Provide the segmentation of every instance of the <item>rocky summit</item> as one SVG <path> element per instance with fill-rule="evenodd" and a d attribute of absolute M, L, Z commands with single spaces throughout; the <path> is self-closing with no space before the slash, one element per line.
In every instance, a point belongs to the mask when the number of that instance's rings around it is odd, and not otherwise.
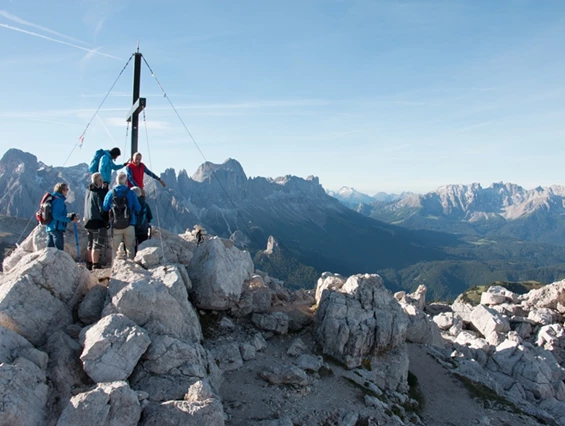
<path fill-rule="evenodd" d="M 565 425 L 565 282 L 558 282 L 519 296 L 501 287 L 490 287 L 475 307 L 460 298 L 451 305 L 426 302 L 426 287 L 420 285 L 414 293 L 389 293 L 378 274 L 359 274 L 346 277 L 328 271 L 320 276 L 316 290 L 289 291 L 281 281 L 254 267 L 248 252 L 237 247 L 234 241 L 207 235 L 203 243 L 197 246 L 196 231 L 176 235 L 157 228 L 153 238 L 141 244 L 134 260 L 113 259 L 113 268 L 89 272 L 68 253 L 40 245 L 42 230 L 40 226 L 5 260 L 0 279 L 0 425 L 20 426 L 143 425 L 254 425 L 258 426 L 323 425 L 529 425 L 544 424 Z M 207 179 L 203 169 L 198 178 Z"/>

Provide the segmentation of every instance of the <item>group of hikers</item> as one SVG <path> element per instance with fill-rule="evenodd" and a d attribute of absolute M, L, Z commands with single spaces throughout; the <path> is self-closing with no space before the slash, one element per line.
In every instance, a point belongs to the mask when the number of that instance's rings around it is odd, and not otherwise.
<path fill-rule="evenodd" d="M 101 269 L 100 259 L 101 253 L 105 248 L 109 229 L 114 257 L 123 242 L 128 258 L 133 259 L 138 245 L 150 237 L 150 225 L 153 218 L 151 210 L 145 201 L 144 176 L 147 175 L 159 181 L 162 186 L 166 186 L 165 182 L 147 168 L 142 161 L 142 154 L 137 151 L 127 163 L 116 163 L 117 158 L 121 155 L 120 149 L 116 147 L 110 150 L 97 150 L 89 168 L 91 176 L 85 199 L 84 212 L 84 225 L 88 234 L 88 257 L 85 262 L 89 269 Z M 53 193 L 44 195 L 37 216 L 38 220 L 46 225 L 47 237 L 47 247 L 54 247 L 64 250 L 64 234 L 69 223 L 75 223 L 80 219 L 76 213 L 68 213 L 65 202 L 69 187 L 68 183 L 61 182 L 56 184 Z M 124 166 L 126 170 L 117 172 L 115 186 L 110 190 L 111 172 L 121 170 Z"/>

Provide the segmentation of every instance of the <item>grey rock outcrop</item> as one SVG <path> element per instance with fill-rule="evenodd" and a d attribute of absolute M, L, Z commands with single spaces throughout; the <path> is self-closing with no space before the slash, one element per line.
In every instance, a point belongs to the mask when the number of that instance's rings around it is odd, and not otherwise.
<path fill-rule="evenodd" d="M 79 306 L 78 313 L 79 318 L 83 324 L 89 325 L 98 321 L 101 317 L 108 291 L 106 286 L 96 285 L 88 292 L 82 301 Z"/>
<path fill-rule="evenodd" d="M 324 290 L 337 290 L 341 289 L 347 280 L 347 278 L 342 276 L 339 274 L 335 274 L 328 272 L 324 272 L 318 280 L 315 293 L 315 297 L 316 303 L 319 303 L 321 299 Z"/>
<path fill-rule="evenodd" d="M 46 346 L 46 350 L 49 356 L 49 362 L 47 368 L 47 373 L 52 385 L 53 389 L 50 395 L 49 406 L 49 424 L 58 418 L 68 402 L 76 393 L 82 389 L 90 386 L 92 382 L 85 372 L 80 357 L 82 346 L 63 331 L 59 331 L 54 333 L 50 336 Z"/>
<path fill-rule="evenodd" d="M 279 312 L 275 312 L 267 314 L 261 314 L 255 313 L 252 317 L 252 322 L 259 328 L 263 330 L 273 332 L 277 334 L 287 334 L 289 326 L 289 317 L 285 313 Z"/>
<path fill-rule="evenodd" d="M 494 332 L 506 332 L 510 331 L 510 325 L 507 319 L 505 318 L 493 309 L 479 304 L 471 313 L 471 322 L 483 336 L 487 337 Z"/>
<path fill-rule="evenodd" d="M 206 378 L 217 391 L 221 383 L 221 374 L 212 355 L 197 342 L 184 342 L 167 335 L 151 335 L 151 344 L 131 376 L 130 380 L 134 389 L 148 392 L 150 401 L 163 402 L 170 400 L 180 400 L 186 392 L 187 388 L 197 381 Z"/>
<path fill-rule="evenodd" d="M 238 316 L 244 316 L 253 313 L 265 313 L 270 310 L 272 301 L 272 291 L 264 282 L 263 278 L 259 275 L 253 275 L 250 279 L 245 281 L 242 287 L 241 296 L 232 309 L 232 314 Z"/>
<path fill-rule="evenodd" d="M 113 314 L 103 318 L 97 323 L 83 330 L 84 349 L 80 357 L 86 372 L 94 381 L 98 383 L 124 380 L 129 377 L 138 361 L 147 349 L 151 342 L 147 332 L 125 316 L 121 314 Z"/>
<path fill-rule="evenodd" d="M 183 400 L 177 400 L 164 402 L 159 404 L 155 403 L 150 404 L 143 410 L 143 418 L 139 425 L 148 426 L 174 426 L 178 425 L 195 426 L 222 426 L 225 424 L 224 417 L 225 417 L 222 405 L 210 386 L 205 380 L 198 380 L 190 386 Z"/>
<path fill-rule="evenodd" d="M 0 326 L 0 424 L 14 426 L 42 426 L 45 421 L 48 388 L 46 381 L 47 354 L 34 348 L 30 342 L 11 330 Z"/>
<path fill-rule="evenodd" d="M 244 282 L 252 277 L 253 271 L 253 264 L 250 254 L 246 251 L 242 251 L 235 247 L 231 241 L 215 237 L 204 241 L 197 249 L 192 260 L 189 272 L 193 287 L 193 294 L 196 306 L 201 309 L 226 310 L 235 307 L 240 298 Z"/>
<path fill-rule="evenodd" d="M 316 339 L 322 347 L 323 352 L 341 361 L 350 368 L 359 366 L 365 358 L 382 354 L 404 344 L 408 323 L 405 313 L 389 291 L 385 289 L 381 278 L 377 275 L 353 275 L 338 291 L 324 291 L 317 310 L 315 320 Z"/>
<path fill-rule="evenodd" d="M 56 426 L 87 426 L 95 424 L 102 426 L 135 426 L 138 424 L 142 410 L 139 401 L 138 394 L 131 389 L 126 382 L 121 381 L 106 383 L 100 383 L 93 389 L 87 392 L 81 393 L 71 398 L 58 421 Z"/>
<path fill-rule="evenodd" d="M 110 302 L 105 308 L 102 314 L 121 313 L 151 333 L 169 335 L 180 340 L 190 342 L 199 342 L 202 338 L 202 332 L 199 320 L 195 310 L 189 301 L 185 283 L 180 272 L 177 267 L 159 267 L 148 271 L 128 260 L 118 261 L 114 266 L 114 272 L 108 288 Z"/>
<path fill-rule="evenodd" d="M 0 276 L 0 325 L 10 328 L 26 338 L 32 343 L 37 345 L 45 343 L 50 334 L 72 323 L 72 310 L 78 301 L 95 283 L 93 279 L 85 268 L 76 265 L 72 258 L 64 252 L 51 248 L 29 254 L 24 257 L 20 263 L 9 272 Z"/>

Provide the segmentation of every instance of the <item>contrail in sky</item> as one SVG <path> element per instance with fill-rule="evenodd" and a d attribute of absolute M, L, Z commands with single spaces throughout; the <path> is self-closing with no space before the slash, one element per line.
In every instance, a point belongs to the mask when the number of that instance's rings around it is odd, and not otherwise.
<path fill-rule="evenodd" d="M 90 49 L 67 42 L 46 36 L 29 31 L 23 29 L 0 23 L 0 27 L 3 27 L 8 29 L 26 34 L 40 38 L 57 43 L 65 45 L 88 52 L 102 56 L 122 61 L 122 58 L 100 52 L 94 49 Z"/>
<path fill-rule="evenodd" d="M 56 36 L 62 38 L 75 42 L 88 45 L 89 43 L 83 41 L 66 35 L 42 26 L 22 19 L 16 16 L 11 14 L 4 10 L 0 10 L 0 16 L 1 16 L 9 20 L 22 25 L 37 29 L 43 32 L 51 34 Z"/>

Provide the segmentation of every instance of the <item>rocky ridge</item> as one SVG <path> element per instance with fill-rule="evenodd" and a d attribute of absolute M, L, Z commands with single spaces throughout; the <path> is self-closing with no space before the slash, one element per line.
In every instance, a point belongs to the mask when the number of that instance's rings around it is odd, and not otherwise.
<path fill-rule="evenodd" d="M 134 261 L 116 258 L 112 269 L 90 273 L 66 252 L 43 248 L 36 242 L 42 231 L 38 227 L 4 263 L 0 288 L 0 424 L 19 425 L 173 425 L 352 425 L 359 424 L 404 425 L 438 424 L 438 418 L 422 410 L 422 401 L 415 400 L 415 385 L 409 381 L 411 346 L 423 347 L 449 370 L 484 384 L 511 401 L 527 414 L 493 410 L 479 413 L 493 418 L 493 424 L 536 424 L 535 416 L 553 424 L 565 424 L 562 408 L 564 395 L 563 342 L 564 283 L 557 283 L 520 297 L 495 288 L 486 293 L 482 304 L 474 308 L 457 301 L 451 306 L 425 303 L 426 289 L 422 286 L 412 294 L 388 292 L 377 274 L 363 274 L 346 277 L 324 272 L 315 291 L 288 291 L 282 282 L 254 268 L 248 253 L 236 247 L 233 241 L 210 236 L 198 247 L 193 231 L 178 235 L 157 229 L 154 238 L 143 243 Z"/>

